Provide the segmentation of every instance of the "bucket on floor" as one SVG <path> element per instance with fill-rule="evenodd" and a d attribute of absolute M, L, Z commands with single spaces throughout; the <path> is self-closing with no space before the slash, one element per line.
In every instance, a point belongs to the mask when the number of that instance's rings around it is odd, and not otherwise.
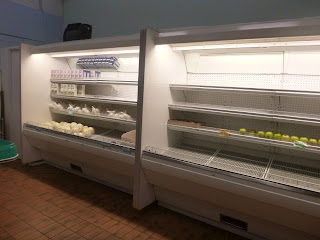
<path fill-rule="evenodd" d="M 0 140 L 0 163 L 9 161 L 16 160 L 18 156 L 16 149 L 16 147 L 14 143 L 1 139 Z"/>

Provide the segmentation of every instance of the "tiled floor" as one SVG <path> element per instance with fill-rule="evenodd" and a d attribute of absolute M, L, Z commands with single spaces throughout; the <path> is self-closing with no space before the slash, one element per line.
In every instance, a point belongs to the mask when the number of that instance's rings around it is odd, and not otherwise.
<path fill-rule="evenodd" d="M 12 163 L 0 164 L 0 240 L 13 239 L 35 240 L 46 239 L 55 239 L 68 240 L 75 239 L 109 240 L 118 239 L 180 239 L 208 239 L 212 240 L 227 239 L 244 239 L 240 237 L 160 207 L 154 204 L 141 211 L 137 211 L 132 208 L 132 196 L 118 191 L 105 186 L 65 172 L 47 165 L 41 165 L 33 167 L 23 166 L 17 161 Z"/>

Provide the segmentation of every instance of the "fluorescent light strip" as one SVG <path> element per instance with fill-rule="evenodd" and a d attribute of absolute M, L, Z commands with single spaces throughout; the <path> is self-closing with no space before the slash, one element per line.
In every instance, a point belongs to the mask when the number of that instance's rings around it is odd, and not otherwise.
<path fill-rule="evenodd" d="M 292 42 L 275 42 L 255 43 L 226 44 L 212 45 L 204 45 L 184 46 L 180 46 L 182 47 L 176 46 L 172 47 L 172 49 L 177 51 L 180 50 L 180 51 L 197 50 L 226 49 L 247 48 L 258 48 L 279 47 L 288 47 L 309 46 L 320 46 L 320 41 L 296 41 Z"/>
<path fill-rule="evenodd" d="M 111 51 L 93 52 L 80 52 L 55 54 L 50 54 L 52 58 L 53 57 L 57 58 L 66 57 L 79 57 L 84 56 L 101 55 L 111 55 L 128 54 L 135 54 L 139 53 L 139 50 L 137 49 L 128 50 L 130 49 L 126 50 L 117 50 Z"/>

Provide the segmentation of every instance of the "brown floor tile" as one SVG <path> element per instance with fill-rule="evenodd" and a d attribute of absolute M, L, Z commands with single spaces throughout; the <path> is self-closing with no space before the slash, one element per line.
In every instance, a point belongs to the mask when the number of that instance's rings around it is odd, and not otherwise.
<path fill-rule="evenodd" d="M 121 223 L 117 222 L 117 223 L 108 229 L 106 230 L 112 234 L 114 234 L 121 230 L 123 228 L 127 226 Z"/>
<path fill-rule="evenodd" d="M 62 226 L 58 226 L 58 227 L 51 231 L 46 233 L 45 235 L 50 238 L 52 239 L 54 237 L 67 230 L 68 229 Z"/>
<path fill-rule="evenodd" d="M 81 222 L 71 227 L 70 229 L 75 232 L 78 233 L 78 231 L 79 231 L 84 228 L 88 226 L 89 225 L 91 224 L 83 220 Z"/>
<path fill-rule="evenodd" d="M 114 220 L 111 220 L 106 223 L 102 225 L 101 226 L 102 229 L 106 230 L 110 229 L 110 228 L 118 223 L 118 222 Z"/>
<path fill-rule="evenodd" d="M 84 235 L 82 236 L 86 238 L 86 239 L 90 239 L 90 240 L 103 233 L 104 232 L 106 231 L 102 229 L 93 225 L 94 227 L 91 231 Z"/>
<path fill-rule="evenodd" d="M 134 229 L 133 230 L 129 232 L 129 233 L 122 237 L 122 239 L 127 240 L 131 240 L 135 238 L 142 233 Z"/>
<path fill-rule="evenodd" d="M 73 234 L 65 238 L 64 240 L 74 240 L 85 239 L 76 233 L 73 233 Z"/>
<path fill-rule="evenodd" d="M 149 238 L 150 236 L 147 235 L 143 233 L 139 234 L 136 238 L 135 236 L 134 240 L 145 240 Z"/>
<path fill-rule="evenodd" d="M 116 236 L 112 235 L 110 236 L 105 240 L 122 240 Z"/>
<path fill-rule="evenodd" d="M 128 226 L 125 226 L 125 227 L 117 231 L 114 235 L 115 235 L 120 238 L 124 237 L 124 236 L 133 230 L 134 229 Z"/>
<path fill-rule="evenodd" d="M 110 238 L 111 234 L 109 232 L 105 231 L 104 231 L 98 235 L 91 240 L 103 240 L 108 239 L 109 236 Z"/>
<path fill-rule="evenodd" d="M 84 236 L 88 233 L 92 231 L 92 230 L 96 228 L 96 226 L 92 224 L 89 224 L 85 226 L 77 231 L 78 234 L 82 236 Z"/>
<path fill-rule="evenodd" d="M 85 221 L 79 218 L 74 215 L 70 215 L 73 217 L 69 217 L 64 223 L 60 223 L 60 224 L 66 226 L 64 227 L 70 228 L 74 227 L 74 226 L 83 222 L 85 222 Z"/>
<path fill-rule="evenodd" d="M 60 233 L 55 236 L 51 237 L 51 239 L 56 240 L 63 240 L 70 236 L 74 234 L 74 232 L 68 229 Z"/>
<path fill-rule="evenodd" d="M 12 234 L 12 236 L 16 239 L 20 239 L 28 237 L 28 236 L 39 232 L 35 229 L 33 228 L 29 228 L 24 231 L 20 232 L 16 234 Z"/>
<path fill-rule="evenodd" d="M 33 233 L 24 237 L 20 238 L 22 240 L 28 240 L 40 238 L 40 237 L 44 235 L 38 231 L 34 231 Z"/>
<path fill-rule="evenodd" d="M 132 208 L 132 196 L 77 176 L 46 165 L 41 165 L 33 167 L 23 165 L 18 161 L 12 163 L 0 164 L 0 240 L 12 239 L 33 240 L 44 240 L 49 239 L 60 240 L 106 240 L 132 239 L 151 240 L 167 239 L 174 240 L 197 239 L 202 240 L 211 239 L 220 240 L 224 239 L 233 240 L 245 240 L 240 237 L 189 218 L 153 204 L 139 212 Z"/>

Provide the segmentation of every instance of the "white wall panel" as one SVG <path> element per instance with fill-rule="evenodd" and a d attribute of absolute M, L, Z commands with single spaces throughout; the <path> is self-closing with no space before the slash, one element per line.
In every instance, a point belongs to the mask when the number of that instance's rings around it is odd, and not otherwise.
<path fill-rule="evenodd" d="M 283 53 L 264 53 L 262 54 L 227 54 L 204 56 L 200 56 L 195 71 L 197 73 L 271 73 L 282 73 L 283 69 Z"/>

